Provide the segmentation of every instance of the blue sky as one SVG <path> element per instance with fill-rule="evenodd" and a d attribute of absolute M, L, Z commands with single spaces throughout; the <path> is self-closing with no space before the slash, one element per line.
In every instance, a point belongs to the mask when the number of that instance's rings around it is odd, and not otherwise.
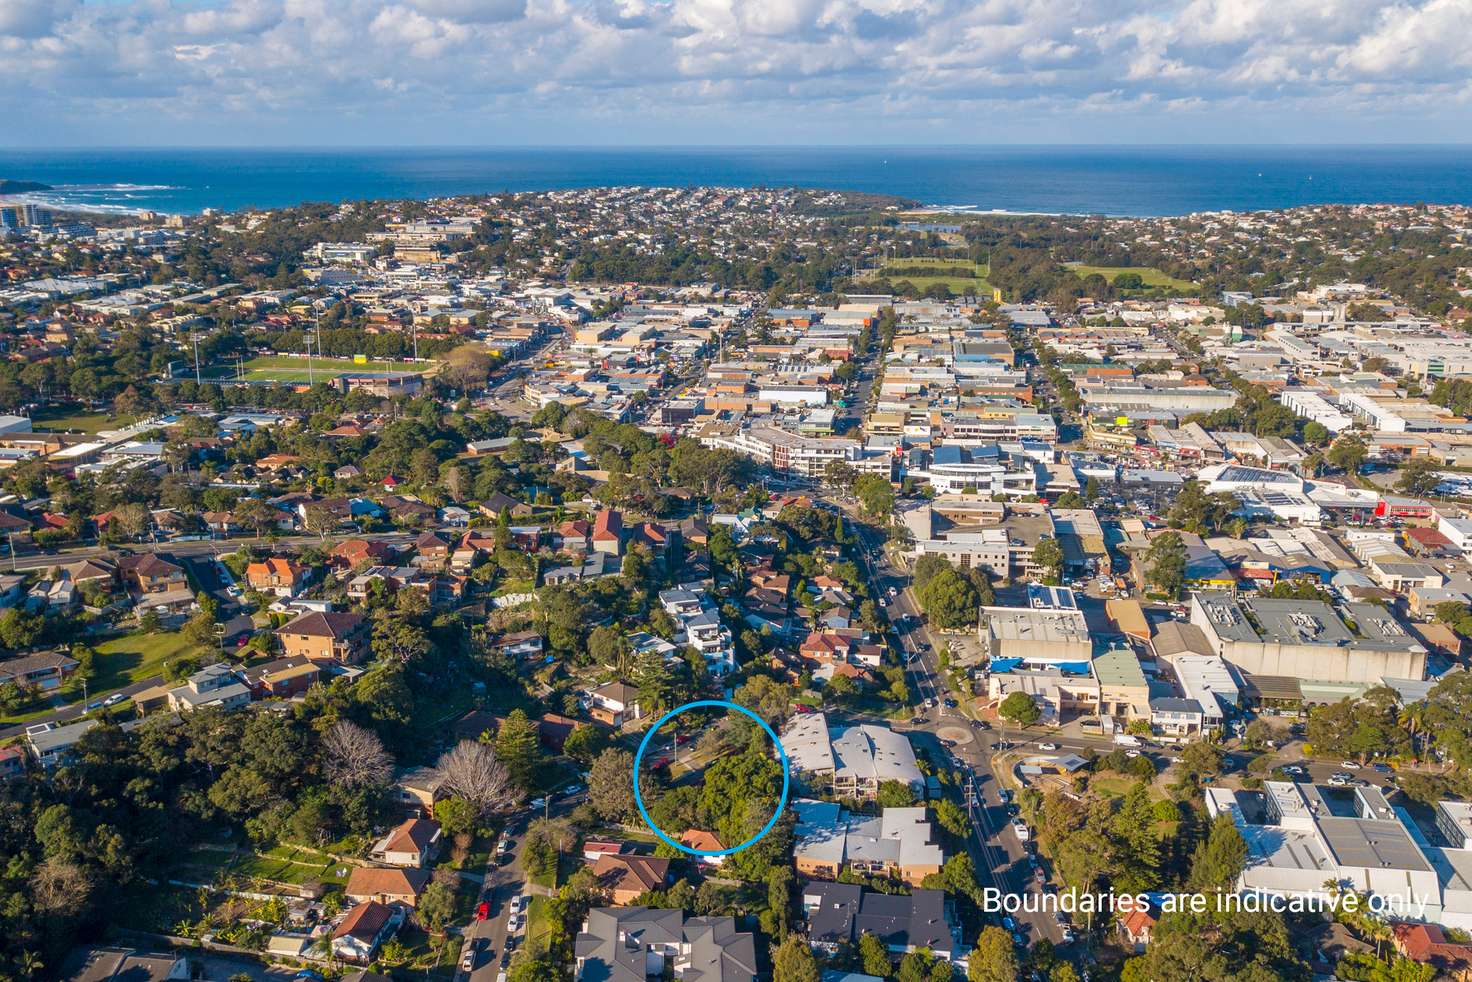
<path fill-rule="evenodd" d="M 0 145 L 385 145 L 1022 143 L 1465 142 L 1472 133 L 1472 0 L 632 0 L 0 0 Z"/>

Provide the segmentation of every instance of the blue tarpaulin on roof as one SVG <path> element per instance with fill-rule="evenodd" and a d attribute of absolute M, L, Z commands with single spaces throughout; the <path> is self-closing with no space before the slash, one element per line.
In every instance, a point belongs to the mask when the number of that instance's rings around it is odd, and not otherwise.
<path fill-rule="evenodd" d="M 1005 673 L 1010 672 L 1017 668 L 1023 660 L 1019 658 L 993 658 L 988 666 L 993 673 Z"/>

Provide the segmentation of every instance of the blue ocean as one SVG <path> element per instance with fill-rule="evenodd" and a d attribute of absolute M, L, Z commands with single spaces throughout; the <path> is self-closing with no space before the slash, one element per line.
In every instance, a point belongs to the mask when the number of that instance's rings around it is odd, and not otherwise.
<path fill-rule="evenodd" d="M 1472 203 L 1472 145 L 1423 146 L 906 147 L 664 148 L 160 149 L 0 150 L 0 177 L 43 182 L 57 189 L 29 197 L 78 209 L 116 212 L 148 209 L 171 213 L 283 206 L 304 202 L 440 196 L 596 186 L 795 186 L 893 194 L 925 204 L 990 211 L 1156 216 L 1215 210 L 1247 211 L 1329 203 Z"/>

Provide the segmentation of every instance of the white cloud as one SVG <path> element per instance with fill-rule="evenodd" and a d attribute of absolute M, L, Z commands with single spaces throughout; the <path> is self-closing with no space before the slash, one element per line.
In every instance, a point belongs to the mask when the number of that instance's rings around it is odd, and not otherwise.
<path fill-rule="evenodd" d="M 94 121 L 163 118 L 230 125 L 229 113 L 265 127 L 318 117 L 421 121 L 452 139 L 478 127 L 565 128 L 573 117 L 614 125 L 676 120 L 710 140 L 727 140 L 734 120 L 757 120 L 797 131 L 854 120 L 917 118 L 941 127 L 979 114 L 1059 117 L 1161 105 L 1190 113 L 1275 103 L 1281 112 L 1306 114 L 1322 124 L 1363 118 L 1433 120 L 1445 104 L 1464 106 L 1472 86 L 1472 49 L 1465 41 L 1472 0 L 1011 0 L 436 0 L 107 0 L 0 0 L 0 111 L 40 111 L 81 133 Z M 393 138 L 375 128 L 365 139 Z"/>

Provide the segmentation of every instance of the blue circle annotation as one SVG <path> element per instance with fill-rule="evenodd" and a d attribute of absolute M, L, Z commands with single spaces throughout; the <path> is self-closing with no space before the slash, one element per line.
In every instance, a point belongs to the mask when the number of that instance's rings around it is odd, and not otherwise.
<path fill-rule="evenodd" d="M 789 762 L 784 748 L 776 734 L 765 720 L 746 707 L 724 700 L 697 700 L 672 709 L 663 716 L 645 733 L 636 753 L 632 772 L 634 795 L 638 811 L 648 827 L 666 844 L 686 853 L 702 857 L 718 857 L 737 853 L 757 843 L 773 829 L 788 799 L 790 776 Z M 777 749 L 782 770 L 782 786 L 780 798 L 770 818 L 761 830 L 744 842 L 732 847 L 718 850 L 704 850 L 692 848 L 670 837 L 652 821 L 642 797 L 639 778 L 643 757 L 654 734 L 670 720 L 685 711 L 704 707 L 722 708 L 739 712 L 754 720 L 770 738 Z"/>

